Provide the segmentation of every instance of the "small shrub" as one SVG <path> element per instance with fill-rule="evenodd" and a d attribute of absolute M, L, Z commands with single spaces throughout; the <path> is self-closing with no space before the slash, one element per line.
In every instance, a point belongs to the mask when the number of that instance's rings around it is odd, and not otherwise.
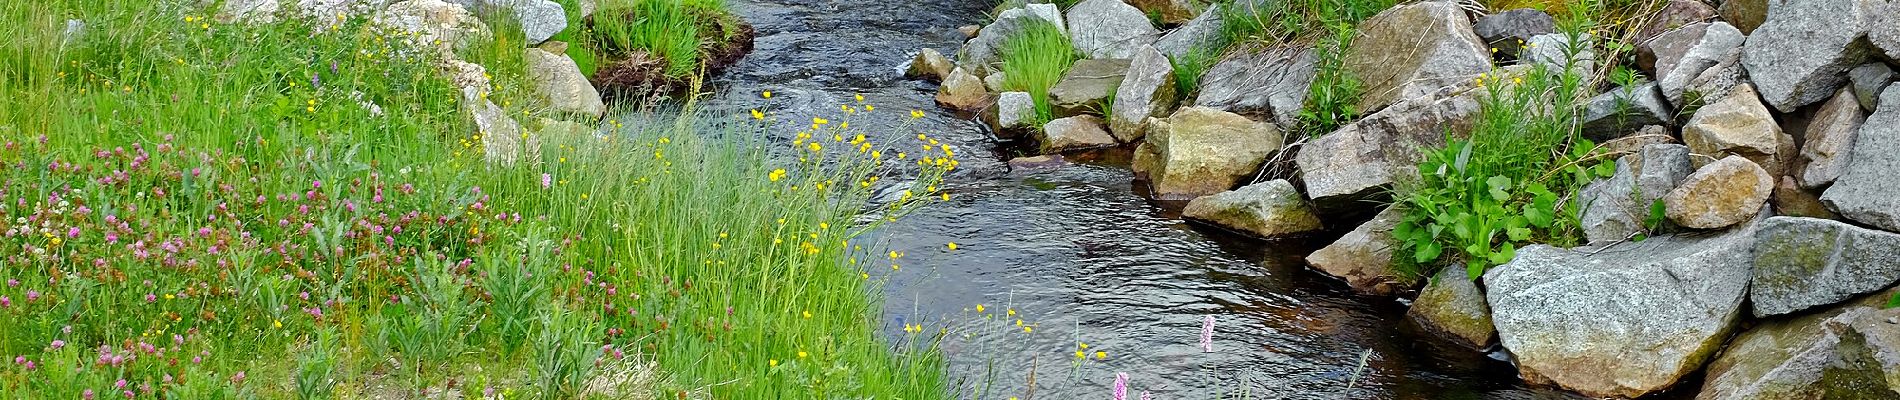
<path fill-rule="evenodd" d="M 591 337 L 597 329 L 595 324 L 582 315 L 562 310 L 557 306 L 543 311 L 539 319 L 542 329 L 535 343 L 535 359 L 537 376 L 541 387 L 541 397 L 545 399 L 564 399 L 575 398 L 591 375 L 603 351 L 596 349 Z"/>
<path fill-rule="evenodd" d="M 1002 50 L 1004 85 L 1008 90 L 1028 92 L 1034 101 L 1037 114 L 1041 121 L 1052 120 L 1053 112 L 1048 93 L 1049 89 L 1055 85 L 1079 57 L 1068 37 L 1053 23 L 1037 20 L 1025 26 L 1024 30 L 1005 42 Z"/>
<path fill-rule="evenodd" d="M 490 312 L 494 319 L 493 332 L 506 349 L 518 349 L 532 334 L 541 310 L 549 300 L 554 268 L 549 251 L 552 244 L 537 233 L 530 233 L 522 238 L 513 249 L 483 257 L 481 272 L 483 288 L 491 297 Z"/>

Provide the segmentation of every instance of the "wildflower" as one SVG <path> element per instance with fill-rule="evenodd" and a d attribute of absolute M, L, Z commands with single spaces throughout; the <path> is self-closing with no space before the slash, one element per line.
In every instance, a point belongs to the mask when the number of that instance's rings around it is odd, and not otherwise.
<path fill-rule="evenodd" d="M 801 358 L 806 358 L 809 354 L 805 351 L 799 351 L 798 353 L 798 357 Z"/>
<path fill-rule="evenodd" d="M 10 298 L 4 296 L 0 296 L 0 308 L 10 308 L 11 302 Z"/>
<path fill-rule="evenodd" d="M 983 304 L 977 304 L 975 310 L 979 313 L 981 313 L 985 312 L 985 308 Z"/>
<path fill-rule="evenodd" d="M 856 94 L 855 97 L 854 95 L 855 99 L 858 103 L 862 103 L 866 100 L 862 94 Z"/>
<path fill-rule="evenodd" d="M 756 109 L 751 109 L 751 114 L 754 119 L 761 120 L 764 118 L 764 114 L 760 111 Z"/>
<path fill-rule="evenodd" d="M 954 242 L 948 242 L 946 247 L 950 250 L 957 250 L 958 246 L 958 244 Z"/>
<path fill-rule="evenodd" d="M 246 373 L 243 371 L 239 371 L 233 375 L 230 379 L 233 384 L 237 384 L 243 382 L 246 377 Z"/>
<path fill-rule="evenodd" d="M 95 396 L 93 389 L 85 389 L 82 393 L 82 398 L 85 400 L 94 400 Z"/>
<path fill-rule="evenodd" d="M 772 367 L 777 367 L 779 363 L 778 360 L 774 359 L 770 359 L 768 364 Z"/>
<path fill-rule="evenodd" d="M 824 125 L 829 123 L 829 121 L 823 118 L 818 117 L 814 117 L 813 120 L 813 124 L 816 125 Z"/>
<path fill-rule="evenodd" d="M 911 110 L 911 117 L 914 119 L 920 119 L 926 114 L 921 110 Z"/>
<path fill-rule="evenodd" d="M 1033 333 L 1033 327 L 1029 326 L 1023 326 L 1024 333 Z"/>
<path fill-rule="evenodd" d="M 283 327 L 283 323 L 282 325 L 281 320 L 275 320 L 274 318 L 273 323 L 273 328 L 280 329 L 284 328 Z"/>
<path fill-rule="evenodd" d="M 1006 311 L 1006 316 L 1014 317 L 1017 313 L 1013 308 L 1008 308 Z M 1020 325 L 1020 320 L 1018 320 L 1019 322 L 1018 324 Z"/>
<path fill-rule="evenodd" d="M 808 310 L 802 312 L 802 316 L 807 319 L 811 318 L 812 316 L 811 312 Z"/>
<path fill-rule="evenodd" d="M 770 99 L 773 95 L 771 91 L 767 90 L 761 93 L 762 97 L 768 99 Z"/>
<path fill-rule="evenodd" d="M 1125 373 L 1117 373 L 1113 386 L 1112 393 L 1112 398 L 1115 400 L 1126 400 L 1128 377 Z"/>
<path fill-rule="evenodd" d="M 1097 360 L 1104 360 L 1106 357 L 1106 353 L 1103 351 L 1098 351 L 1094 353 Z"/>
<path fill-rule="evenodd" d="M 1200 343 L 1204 352 L 1212 352 L 1211 342 L 1214 331 L 1215 317 L 1211 315 L 1205 317 L 1204 323 L 1202 328 L 1201 341 Z"/>
<path fill-rule="evenodd" d="M 551 174 L 543 173 L 541 177 L 541 184 L 545 190 L 546 189 L 551 188 L 552 183 Z"/>
<path fill-rule="evenodd" d="M 1079 350 L 1078 350 L 1074 353 L 1077 359 L 1082 359 L 1086 358 L 1086 356 L 1085 351 Z"/>

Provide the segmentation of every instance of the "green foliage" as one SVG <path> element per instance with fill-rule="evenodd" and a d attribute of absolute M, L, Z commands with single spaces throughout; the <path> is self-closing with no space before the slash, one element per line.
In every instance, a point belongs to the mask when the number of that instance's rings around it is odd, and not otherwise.
<path fill-rule="evenodd" d="M 696 73 L 701 55 L 702 32 L 693 8 L 697 6 L 723 6 L 718 2 L 677 0 L 604 0 L 600 4 L 593 28 L 594 46 L 604 53 L 624 55 L 640 52 L 665 62 L 665 74 L 675 77 L 684 77 Z"/>
<path fill-rule="evenodd" d="M 1363 91 L 1359 80 L 1343 67 L 1343 56 L 1357 33 L 1351 24 L 1338 22 L 1327 25 L 1333 34 L 1322 39 L 1316 50 L 1318 59 L 1314 80 L 1310 86 L 1306 105 L 1301 111 L 1299 128 L 1311 136 L 1318 136 L 1331 132 L 1360 117 L 1357 107 Z"/>
<path fill-rule="evenodd" d="M 299 398 L 307 400 L 316 399 L 327 399 L 332 397 L 336 383 L 334 377 L 338 361 L 335 351 L 337 333 L 332 327 L 318 330 L 314 340 L 296 352 L 298 356 L 296 362 L 295 387 Z"/>
<path fill-rule="evenodd" d="M 1171 56 L 1169 60 L 1172 66 L 1175 79 L 1176 93 L 1182 100 L 1188 98 L 1199 88 L 1201 79 L 1209 68 L 1216 63 L 1221 55 L 1221 49 L 1209 47 L 1197 47 L 1177 57 Z"/>
<path fill-rule="evenodd" d="M 1314 136 L 1330 132 L 1357 118 L 1359 114 L 1356 105 L 1362 93 L 1361 82 L 1343 67 L 1343 57 L 1357 33 L 1356 24 L 1397 4 L 1396 0 L 1290 0 L 1274 2 L 1229 2 L 1223 9 L 1224 26 L 1216 47 L 1224 49 L 1238 43 L 1259 42 L 1269 45 L 1305 42 L 1313 43 L 1318 58 L 1316 75 L 1309 92 L 1305 107 L 1300 114 L 1300 130 Z"/>
<path fill-rule="evenodd" d="M 1066 34 L 1053 23 L 1036 20 L 1025 25 L 1022 31 L 1005 41 L 1001 52 L 1003 63 L 1001 70 L 1004 75 L 1004 85 L 1007 90 L 1028 92 L 1033 100 L 1039 121 L 1053 120 L 1053 112 L 1048 92 L 1080 57 Z"/>
<path fill-rule="evenodd" d="M 533 334 L 542 310 L 549 301 L 554 267 L 550 252 L 551 243 L 536 232 L 521 238 L 518 244 L 505 252 L 484 257 L 481 270 L 483 289 L 491 296 L 490 313 L 495 332 L 506 349 L 511 350 L 517 349 Z"/>
<path fill-rule="evenodd" d="M 578 69 L 582 72 L 583 76 L 593 76 L 598 69 L 598 61 L 593 49 L 586 42 L 593 33 L 587 26 L 580 7 L 580 0 L 555 0 L 563 6 L 568 23 L 565 29 L 550 37 L 550 40 L 563 42 L 569 44 L 566 54 L 575 62 Z"/>
<path fill-rule="evenodd" d="M 595 343 L 590 337 L 599 328 L 585 316 L 555 309 L 544 311 L 539 320 L 543 327 L 535 344 L 535 361 L 538 380 L 543 390 L 541 398 L 550 400 L 576 398 L 597 364 L 597 360 L 606 356 L 594 347 Z"/>
<path fill-rule="evenodd" d="M 1585 182 L 1615 173 L 1594 151 L 1595 145 L 1580 137 L 1578 111 L 1587 99 L 1579 71 L 1568 67 L 1557 73 L 1545 68 L 1529 68 L 1527 73 L 1502 71 L 1482 76 L 1477 83 L 1486 94 L 1469 138 L 1453 138 L 1445 148 L 1428 149 L 1417 181 L 1402 184 L 1398 198 L 1408 212 L 1393 234 L 1402 243 L 1396 257 L 1401 265 L 1434 266 L 1451 261 L 1462 262 L 1472 280 L 1479 278 L 1488 268 L 1511 261 L 1517 249 L 1530 244 L 1543 243 L 1567 247 L 1579 243 L 1578 206 L 1573 196 Z M 1572 56 L 1583 49 L 1570 49 Z"/>

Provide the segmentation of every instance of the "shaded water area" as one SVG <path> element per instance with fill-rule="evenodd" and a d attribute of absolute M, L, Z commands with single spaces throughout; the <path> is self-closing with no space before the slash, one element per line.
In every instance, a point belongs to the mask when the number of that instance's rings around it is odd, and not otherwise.
<path fill-rule="evenodd" d="M 771 134 L 785 141 L 813 117 L 839 118 L 839 104 L 854 104 L 859 93 L 879 111 L 854 115 L 853 123 L 896 141 L 923 131 L 957 149 L 963 165 L 944 187 L 953 198 L 902 219 L 880 232 L 880 244 L 905 254 L 900 269 L 878 268 L 871 270 L 885 285 L 884 331 L 892 338 L 905 338 L 904 324 L 951 328 L 943 347 L 962 398 L 1106 398 L 1117 371 L 1129 374 L 1134 394 L 1146 391 L 1164 399 L 1516 399 L 1573 398 L 1562 393 L 1525 388 L 1510 365 L 1411 331 L 1403 320 L 1404 306 L 1391 299 L 1358 297 L 1331 279 L 1304 268 L 1298 258 L 1315 249 L 1315 243 L 1255 241 L 1182 222 L 1176 206 L 1147 201 L 1135 191 L 1124 151 L 1097 154 L 1069 165 L 1011 171 L 1004 161 L 1009 156 L 977 124 L 933 107 L 934 85 L 903 79 L 900 68 L 916 49 L 927 46 L 953 55 L 963 38 L 956 27 L 984 22 L 990 3 L 975 1 L 806 0 L 729 0 L 731 8 L 758 28 L 757 50 L 718 79 L 710 106 L 738 114 L 759 107 L 783 122 Z M 1212 353 L 1199 346 L 1202 319 L 1211 314 L 1217 319 Z M 1089 344 L 1086 362 L 1076 359 L 1077 343 Z M 913 123 L 909 110 L 924 110 L 929 115 Z M 1025 333 L 1015 319 L 1034 329 Z"/>

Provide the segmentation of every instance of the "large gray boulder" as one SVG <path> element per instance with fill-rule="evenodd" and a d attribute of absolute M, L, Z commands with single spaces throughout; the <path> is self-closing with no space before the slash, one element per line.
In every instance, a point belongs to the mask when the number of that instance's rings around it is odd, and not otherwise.
<path fill-rule="evenodd" d="M 1589 243 L 1605 244 L 1625 240 L 1638 233 L 1644 232 L 1654 204 L 1681 184 L 1694 170 L 1691 166 L 1689 148 L 1675 144 L 1652 144 L 1642 148 L 1639 153 L 1623 156 L 1616 161 L 1616 172 L 1612 177 L 1586 185 L 1579 195 L 1582 206 L 1580 222 Z"/>
<path fill-rule="evenodd" d="M 1109 115 L 1109 125 L 1112 134 L 1121 142 L 1133 142 L 1142 138 L 1146 134 L 1147 118 L 1165 116 L 1174 108 L 1176 100 L 1176 87 L 1172 64 L 1168 58 L 1152 47 L 1144 47 L 1136 52 L 1121 83 L 1116 90 Z"/>
<path fill-rule="evenodd" d="M 1115 94 L 1129 67 L 1130 61 L 1126 59 L 1088 59 L 1079 61 L 1067 71 L 1064 75 L 1048 92 L 1054 111 L 1061 116 L 1078 115 L 1086 112 L 1105 113 L 1110 105 L 1104 102 Z"/>
<path fill-rule="evenodd" d="M 1731 155 L 1716 162 L 1703 166 L 1687 177 L 1680 185 L 1663 197 L 1667 217 L 1680 226 L 1697 229 L 1719 229 L 1748 221 L 1764 206 L 1773 193 L 1775 182 L 1774 177 L 1753 162 L 1739 156 Z"/>
<path fill-rule="evenodd" d="M 1316 232 L 1324 228 L 1318 216 L 1290 183 L 1284 180 L 1275 180 L 1250 185 L 1231 191 L 1195 198 L 1183 209 L 1183 216 L 1190 219 L 1206 222 L 1243 233 L 1269 239 Z"/>
<path fill-rule="evenodd" d="M 1281 47 L 1277 48 L 1255 48 L 1234 52 L 1208 70 L 1202 78 L 1201 91 L 1194 101 L 1195 106 L 1209 107 L 1242 114 L 1266 116 L 1281 127 L 1289 129 L 1294 126 L 1303 107 L 1317 70 L 1317 58 L 1312 49 L 1299 47 Z"/>
<path fill-rule="evenodd" d="M 1731 155 L 1739 155 L 1749 159 L 1768 171 L 1771 176 L 1782 176 L 1789 170 L 1796 155 L 1792 136 L 1784 133 L 1771 112 L 1764 106 L 1751 88 L 1744 83 L 1724 98 L 1701 107 L 1684 126 L 1682 139 L 1695 153 L 1717 159 Z M 1706 161 L 1698 159 L 1698 167 Z"/>
<path fill-rule="evenodd" d="M 1054 154 L 1069 151 L 1115 146 L 1117 142 L 1113 136 L 1108 133 L 1101 118 L 1090 115 L 1080 115 L 1054 120 L 1047 123 L 1039 133 L 1039 142 L 1043 154 Z"/>
<path fill-rule="evenodd" d="M 979 77 L 988 75 L 997 70 L 1001 59 L 1001 52 L 1006 42 L 1032 24 L 1042 22 L 1052 23 L 1062 32 L 1067 33 L 1062 15 L 1056 5 L 1037 3 L 1007 10 L 999 13 L 994 21 L 980 30 L 977 36 L 966 43 L 963 49 L 963 63 L 960 67 Z"/>
<path fill-rule="evenodd" d="M 1215 51 L 1211 48 L 1221 37 L 1221 32 L 1224 28 L 1225 22 L 1220 4 L 1213 4 L 1198 16 L 1183 25 L 1168 32 L 1155 42 L 1154 46 L 1165 55 L 1175 58 L 1185 57 L 1196 51 Z"/>
<path fill-rule="evenodd" d="M 1488 46 L 1472 32 L 1471 25 L 1463 10 L 1452 2 L 1423 2 L 1397 6 L 1376 15 L 1359 25 L 1360 36 L 1355 39 L 1343 58 L 1342 70 L 1360 79 L 1362 95 L 1355 108 L 1362 113 L 1373 113 L 1401 100 L 1425 96 L 1453 83 L 1490 70 L 1492 65 Z"/>
<path fill-rule="evenodd" d="M 1811 189 L 1823 187 L 1832 183 L 1844 172 L 1851 159 L 1851 146 L 1866 120 L 1866 114 L 1859 106 L 1848 89 L 1842 89 L 1834 98 L 1823 104 L 1810 122 L 1805 143 L 1801 147 L 1794 173 L 1801 187 Z"/>
<path fill-rule="evenodd" d="M 1639 65 L 1646 65 L 1656 78 L 1664 97 L 1672 104 L 1685 107 L 1684 95 L 1692 82 L 1706 71 L 1720 63 L 1731 53 L 1739 49 L 1746 39 L 1738 30 L 1726 23 L 1718 21 L 1711 23 L 1696 23 L 1666 32 L 1642 44 L 1639 50 Z"/>
<path fill-rule="evenodd" d="M 1870 26 L 1868 38 L 1873 46 L 1881 52 L 1891 62 L 1900 63 L 1900 4 L 1889 0 L 1884 9 L 1874 13 L 1875 18 Z"/>
<path fill-rule="evenodd" d="M 1564 32 L 1534 36 L 1528 43 L 1520 55 L 1522 60 L 1532 64 L 1549 65 L 1561 71 L 1567 66 L 1571 72 L 1588 80 L 1593 78 L 1596 71 L 1597 59 L 1595 47 L 1596 38 L 1589 34 L 1582 34 L 1574 38 Z"/>
<path fill-rule="evenodd" d="M 1880 98 L 1881 109 L 1870 116 L 1855 139 L 1847 169 L 1823 195 L 1822 200 L 1845 218 L 1889 231 L 1900 232 L 1900 185 L 1895 185 L 1895 177 L 1900 175 L 1900 85 L 1891 85 Z"/>
<path fill-rule="evenodd" d="M 414 47 L 431 49 L 444 56 L 452 56 L 455 50 L 468 45 L 472 40 L 490 35 L 489 27 L 472 13 L 459 5 L 438 0 L 408 0 L 391 4 L 374 18 L 377 24 L 399 32 L 407 33 L 406 37 Z"/>
<path fill-rule="evenodd" d="M 1090 58 L 1103 59 L 1129 59 L 1140 48 L 1151 45 L 1160 38 L 1160 33 L 1141 10 L 1120 0 L 1084 0 L 1069 8 L 1066 18 L 1069 24 L 1069 34 L 1076 49 Z"/>
<path fill-rule="evenodd" d="M 1833 304 L 1889 287 L 1900 279 L 1900 234 L 1857 227 L 1837 221 L 1796 217 L 1772 217 L 1761 223 L 1756 234 L 1756 245 L 1753 255 L 1754 274 L 1750 295 L 1755 316 L 1764 317 L 1800 312 L 1815 307 Z"/>
<path fill-rule="evenodd" d="M 1673 122 L 1674 111 L 1655 81 L 1633 86 L 1613 89 L 1589 100 L 1585 105 L 1582 117 L 1582 132 L 1587 138 L 1600 142 L 1627 135 L 1647 125 L 1667 125 Z"/>
<path fill-rule="evenodd" d="M 1866 61 L 1874 50 L 1864 39 L 1878 11 L 1873 8 L 1884 0 L 1803 0 L 1781 3 L 1771 7 L 1766 22 L 1747 38 L 1742 60 L 1750 77 L 1766 102 L 1782 112 L 1793 112 L 1799 107 L 1825 100 L 1847 82 L 1846 71 Z"/>
<path fill-rule="evenodd" d="M 1502 345 L 1515 357 L 1519 371 L 1529 382 L 1554 384 L 1589 396 L 1633 398 L 1669 388 L 1714 356 L 1739 319 L 1750 274 L 1748 260 L 1754 232 L 1747 227 L 1711 234 L 1660 237 L 1606 248 L 1563 249 L 1537 244 L 1519 250 L 1514 260 L 1484 274 L 1488 300 Z"/>
<path fill-rule="evenodd" d="M 606 107 L 599 93 L 582 73 L 573 60 L 564 54 L 556 54 L 537 48 L 524 49 L 524 58 L 529 78 L 539 95 L 547 100 L 551 111 L 584 115 L 598 118 L 605 113 Z"/>
<path fill-rule="evenodd" d="M 1817 313 L 1786 319 L 1769 320 L 1738 335 L 1715 361 L 1710 362 L 1705 380 L 1695 399 L 1700 400 L 1766 400 L 1894 398 L 1900 395 L 1882 376 L 1886 371 L 1896 371 L 1891 362 L 1880 363 L 1869 347 L 1891 348 L 1892 340 L 1885 331 L 1893 325 L 1886 320 L 1900 310 L 1879 311 L 1875 308 L 1892 295 L 1883 293 Z M 1870 342 L 1868 332 L 1875 333 Z"/>
<path fill-rule="evenodd" d="M 1413 302 L 1406 314 L 1408 318 L 1426 329 L 1472 349 L 1485 349 L 1494 341 L 1496 334 L 1490 309 L 1486 301 L 1484 292 L 1470 279 L 1463 267 L 1456 266 L 1441 269 Z"/>
<path fill-rule="evenodd" d="M 566 13 L 561 4 L 550 0 L 449 0 L 450 2 L 459 4 L 472 11 L 484 9 L 504 9 L 519 21 L 527 43 L 534 44 L 545 41 L 554 35 L 566 29 L 567 25 Z"/>
<path fill-rule="evenodd" d="M 1889 84 L 1893 82 L 1896 75 L 1892 68 L 1885 64 L 1876 62 L 1865 64 L 1849 71 L 1849 78 L 1855 98 L 1864 110 L 1871 111 L 1877 109 L 1879 96 Z"/>
<path fill-rule="evenodd" d="M 1283 134 L 1271 124 L 1253 121 L 1240 115 L 1203 107 L 1188 107 L 1177 111 L 1164 120 L 1156 120 L 1137 152 L 1149 154 L 1152 162 L 1135 172 L 1147 175 L 1154 197 L 1162 199 L 1189 199 L 1228 191 L 1256 173 L 1268 156 L 1280 150 L 1284 143 Z"/>
<path fill-rule="evenodd" d="M 1422 279 L 1417 273 L 1397 270 L 1392 251 L 1401 245 L 1392 237 L 1391 232 L 1405 215 L 1401 207 L 1387 207 L 1371 220 L 1361 225 L 1331 244 L 1306 257 L 1306 262 L 1313 267 L 1329 275 L 1345 280 L 1348 285 L 1357 292 L 1371 295 L 1392 296 L 1417 288 Z"/>
<path fill-rule="evenodd" d="M 1488 91 L 1475 83 L 1477 74 L 1458 79 L 1455 85 L 1445 87 L 1430 95 L 1408 99 L 1327 134 L 1311 140 L 1301 147 L 1296 160 L 1310 198 L 1327 208 L 1382 196 L 1398 176 L 1416 173 L 1416 165 L 1423 155 L 1419 149 L 1442 147 L 1447 134 L 1461 137 L 1467 135 Z M 1523 71 L 1527 68 L 1518 66 L 1506 71 Z"/>
<path fill-rule="evenodd" d="M 1486 16 L 1477 20 L 1473 28 L 1474 33 L 1505 57 L 1517 58 L 1522 48 L 1532 37 L 1557 32 L 1554 18 L 1543 11 L 1530 8 L 1523 8 L 1504 11 Z"/>

